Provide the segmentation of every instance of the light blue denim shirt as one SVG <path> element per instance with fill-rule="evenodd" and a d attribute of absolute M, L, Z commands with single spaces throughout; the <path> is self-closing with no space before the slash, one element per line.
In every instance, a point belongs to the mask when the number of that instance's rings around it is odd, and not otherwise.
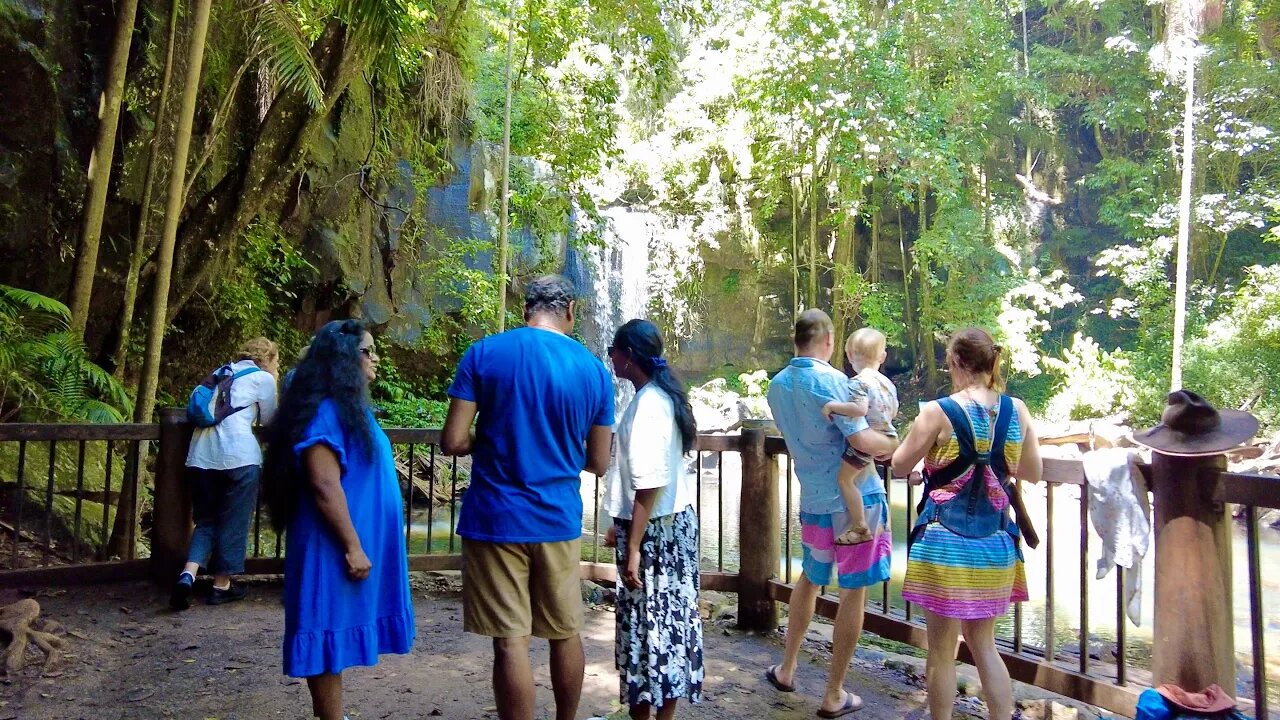
<path fill-rule="evenodd" d="M 810 357 L 796 357 L 771 380 L 767 398 L 775 423 L 783 435 L 801 487 L 800 511 L 813 514 L 825 514 L 846 511 L 837 480 L 847 437 L 869 428 L 865 418 L 849 418 L 835 415 L 830 423 L 822 416 L 821 409 L 827 403 L 833 401 L 846 402 L 849 398 L 848 382 L 845 375 L 825 361 Z M 876 472 L 874 465 L 869 465 L 859 478 L 858 486 L 864 497 L 885 492 Z"/>

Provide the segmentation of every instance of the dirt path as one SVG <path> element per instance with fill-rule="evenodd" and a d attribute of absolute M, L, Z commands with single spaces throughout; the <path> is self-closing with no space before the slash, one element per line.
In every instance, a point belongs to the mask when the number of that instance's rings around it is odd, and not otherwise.
<path fill-rule="evenodd" d="M 71 646 L 66 659 L 48 678 L 33 669 L 0 685 L 0 720 L 126 720 L 160 718 L 199 718 L 219 720 L 309 719 L 306 684 L 280 675 L 280 646 L 283 620 L 278 583 L 255 583 L 247 601 L 217 608 L 198 604 L 182 615 L 168 611 L 163 594 L 153 586 L 137 583 L 46 591 L 35 595 L 48 616 L 66 625 Z M 414 595 L 419 634 L 413 655 L 385 657 L 378 667 L 352 669 L 347 675 L 347 703 L 352 720 L 443 717 L 461 720 L 496 718 L 489 681 L 489 642 L 461 631 L 461 601 L 442 580 L 417 578 Z M 707 675 L 704 704 L 680 712 L 682 719 L 761 718 L 788 720 L 814 717 L 826 662 L 819 633 L 800 675 L 797 694 L 776 693 L 760 674 L 780 654 L 778 637 L 766 638 L 736 632 L 730 626 L 708 623 L 706 630 Z M 896 720 L 916 716 L 925 698 L 910 669 L 884 659 L 884 652 L 861 647 L 847 684 L 867 701 L 857 720 Z M 612 660 L 614 629 L 612 612 L 606 608 L 589 609 L 584 636 L 587 658 L 586 681 L 579 719 L 617 713 L 617 677 Z M 535 642 L 534 663 L 541 717 L 553 716 L 546 644 Z M 14 600 L 16 593 L 0 592 L 0 603 Z"/>

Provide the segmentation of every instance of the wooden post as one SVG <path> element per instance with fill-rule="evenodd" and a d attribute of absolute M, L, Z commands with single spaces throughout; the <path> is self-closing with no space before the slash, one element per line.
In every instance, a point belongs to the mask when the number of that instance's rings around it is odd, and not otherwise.
<path fill-rule="evenodd" d="M 769 581 L 776 577 L 780 559 L 778 470 L 776 459 L 765 452 L 766 429 L 744 427 L 741 436 L 741 464 L 742 472 L 739 531 L 740 553 L 740 579 L 738 603 L 738 625 L 740 629 L 764 633 L 776 630 L 778 621 L 777 603 L 770 596 Z"/>
<path fill-rule="evenodd" d="M 185 462 L 193 428 L 186 420 L 185 410 L 178 408 L 166 408 L 159 411 L 160 427 L 155 479 L 152 540 L 151 575 L 163 583 L 175 577 L 186 557 L 192 531 L 190 490 L 185 478 Z"/>
<path fill-rule="evenodd" d="M 1225 505 L 1214 501 L 1214 472 L 1226 470 L 1226 456 L 1178 457 L 1153 453 L 1151 465 L 1155 518 L 1155 595 L 1154 642 L 1152 663 L 1153 685 L 1172 683 L 1194 693 L 1216 683 L 1231 696 L 1235 696 L 1235 664 L 1233 640 L 1231 565 L 1229 519 Z"/>

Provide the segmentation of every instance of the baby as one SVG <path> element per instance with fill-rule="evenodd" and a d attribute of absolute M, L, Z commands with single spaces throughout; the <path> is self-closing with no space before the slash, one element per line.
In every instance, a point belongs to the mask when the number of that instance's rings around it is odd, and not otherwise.
<path fill-rule="evenodd" d="M 886 335 L 872 328 L 862 328 L 849 337 L 846 346 L 846 355 L 856 374 L 849 382 L 850 398 L 848 402 L 829 402 L 821 410 L 827 421 L 834 415 L 853 417 L 865 417 L 870 428 L 896 438 L 898 434 L 891 423 L 900 409 L 895 385 L 878 370 L 886 359 Z M 866 521 L 862 496 L 855 482 L 862 472 L 875 459 L 847 445 L 837 480 L 851 520 L 851 528 L 835 539 L 835 544 L 846 545 L 863 543 L 873 539 Z"/>

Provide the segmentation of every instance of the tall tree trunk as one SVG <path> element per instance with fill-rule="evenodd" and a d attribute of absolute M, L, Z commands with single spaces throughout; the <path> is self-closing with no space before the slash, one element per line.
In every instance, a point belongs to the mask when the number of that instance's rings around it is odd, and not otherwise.
<path fill-rule="evenodd" d="M 1167 20 L 1166 51 L 1173 80 L 1180 69 L 1184 86 L 1184 110 L 1182 120 L 1181 187 L 1175 267 L 1175 289 L 1171 369 L 1171 390 L 1182 388 L 1183 346 L 1186 322 L 1186 309 L 1190 248 L 1193 218 L 1192 214 L 1193 188 L 1196 175 L 1194 160 L 1194 126 L 1195 70 L 1199 35 L 1204 5 L 1200 0 L 1170 0 L 1171 6 Z"/>
<path fill-rule="evenodd" d="M 816 129 L 812 139 L 812 164 L 810 210 L 808 301 L 808 307 L 818 307 L 818 243 L 817 239 L 818 227 L 818 198 L 820 190 L 818 148 L 818 139 Z"/>
<path fill-rule="evenodd" d="M 913 309 L 914 301 L 911 290 L 911 270 L 905 245 L 905 233 L 901 205 L 898 206 L 898 226 L 899 246 L 903 277 L 903 303 L 906 332 L 905 333 L 910 352 L 913 366 L 919 357 L 919 349 L 916 324 Z"/>
<path fill-rule="evenodd" d="M 159 255 L 145 357 L 134 412 L 134 423 L 151 423 L 158 386 L 162 346 L 167 323 L 167 308 L 176 237 L 180 218 L 186 167 L 199 88 L 212 0 L 195 0 L 192 30 L 189 42 L 186 74 L 176 127 L 173 160 L 170 173 L 165 220 L 159 247 Z M 128 536 L 128 528 L 133 524 L 138 507 L 138 486 L 141 482 L 141 472 L 136 471 L 131 475 L 140 480 L 123 485 L 109 547 L 110 555 L 125 556 L 127 549 L 121 548 Z M 145 451 L 138 454 L 145 458 Z"/>
<path fill-rule="evenodd" d="M 871 221 L 868 264 L 869 280 L 874 286 L 879 284 L 881 277 L 880 244 L 880 214 L 874 193 L 874 182 L 870 188 L 871 202 Z"/>
<path fill-rule="evenodd" d="M 124 88 L 130 48 L 134 27 L 138 0 L 120 0 L 117 26 L 100 109 L 100 120 L 95 146 L 89 162 L 89 185 L 84 211 L 83 228 L 71 291 L 71 332 L 77 337 L 83 339 L 88 317 L 96 270 L 103 220 L 113 161 L 119 115 Z"/>
<path fill-rule="evenodd" d="M 506 59 L 505 74 L 505 100 L 503 130 L 502 164 L 503 174 L 501 186 L 499 240 L 495 276 L 498 286 L 498 306 L 497 329 L 499 333 L 505 330 L 508 282 L 507 281 L 509 234 L 509 198 L 511 119 L 512 101 L 512 72 L 515 12 L 515 0 L 508 0 Z"/>
<path fill-rule="evenodd" d="M 836 354 L 832 361 L 836 367 L 843 367 L 845 358 L 844 345 L 848 327 L 849 314 L 848 301 L 844 290 L 844 286 L 850 274 L 857 272 L 856 263 L 856 256 L 853 251 L 855 224 L 847 214 L 843 214 L 839 227 L 835 229 L 834 264 L 835 268 L 831 302 L 833 323 L 835 331 L 834 343 L 836 350 Z M 837 168 L 836 172 L 837 183 L 842 201 L 850 196 L 847 191 L 846 182 Z"/>
<path fill-rule="evenodd" d="M 939 371 L 936 354 L 936 344 L 933 326 L 933 307 L 930 269 L 926 266 L 921 268 L 919 279 L 920 287 L 921 313 L 920 331 L 921 335 L 920 352 L 924 356 L 926 373 L 926 386 L 931 393 L 936 392 L 940 387 Z M 922 237 L 928 231 L 927 208 L 927 184 L 921 183 L 919 200 L 919 233 Z"/>
<path fill-rule="evenodd" d="M 792 275 L 793 325 L 798 319 L 801 303 L 799 286 L 800 260 L 798 240 L 799 236 L 799 181 L 798 177 L 792 177 L 790 181 L 791 217 L 791 226 L 792 232 L 791 245 Z"/>
<path fill-rule="evenodd" d="M 140 272 L 146 253 L 146 245 L 152 209 L 156 170 L 160 154 L 158 150 L 166 120 L 177 34 L 180 4 L 179 0 L 172 0 L 170 13 L 166 54 L 162 78 L 160 98 L 156 112 L 155 125 L 148 152 L 139 220 L 130 257 L 130 263 L 127 274 L 117 342 L 113 357 L 114 368 L 113 375 L 118 381 L 124 378 L 138 290 Z"/>
<path fill-rule="evenodd" d="M 1171 380 L 1171 390 L 1182 389 L 1182 355 L 1185 330 L 1188 275 L 1188 255 L 1192 217 L 1192 181 L 1194 177 L 1193 157 L 1194 143 L 1194 78 L 1195 60 L 1189 57 L 1185 69 L 1185 92 L 1182 137 L 1181 195 L 1179 205 L 1179 223 L 1176 252 L 1175 293 Z"/>

